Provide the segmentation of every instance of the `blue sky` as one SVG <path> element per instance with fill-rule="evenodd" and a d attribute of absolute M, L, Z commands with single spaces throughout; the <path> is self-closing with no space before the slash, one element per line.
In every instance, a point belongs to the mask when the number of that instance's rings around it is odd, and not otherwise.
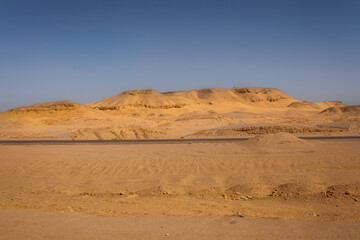
<path fill-rule="evenodd" d="M 0 112 L 10 108 L 42 102 L 61 100 L 71 100 L 81 103 L 96 101 L 119 93 L 125 90 L 153 88 L 158 91 L 187 90 L 197 88 L 247 86 L 275 87 L 298 99 L 311 101 L 340 100 L 347 104 L 360 104 L 360 1 L 356 0 L 289 0 L 279 1 L 261 0 L 238 1 L 222 0 L 217 1 L 157 0 L 102 1 L 82 0 L 38 0 L 0 0 Z"/>

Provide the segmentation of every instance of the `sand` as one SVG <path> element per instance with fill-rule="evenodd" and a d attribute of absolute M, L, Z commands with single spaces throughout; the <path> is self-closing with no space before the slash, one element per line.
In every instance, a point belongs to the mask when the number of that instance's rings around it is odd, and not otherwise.
<path fill-rule="evenodd" d="M 140 144 L 108 144 L 18 145 L 0 144 L 0 239 L 225 239 L 360 239 L 360 140 L 301 140 L 297 136 L 323 136 L 360 135 L 360 109 L 358 105 L 348 107 L 337 101 L 312 103 L 298 100 L 274 88 L 235 88 L 229 89 L 219 88 L 159 93 L 154 90 L 142 90 L 126 91 L 115 96 L 87 104 L 80 104 L 70 101 L 43 103 L 26 106 L 0 113 L 0 140 L 35 139 L 98 139 L 102 140 L 121 139 L 251 137 L 248 141 L 226 143 Z"/>
<path fill-rule="evenodd" d="M 261 137 L 247 142 L 226 143 L 99 145 L 0 145 L 0 215 L 2 239 L 36 239 L 54 238 L 65 239 L 94 238 L 95 231 L 100 231 L 104 239 L 111 239 L 121 235 L 125 239 L 140 239 L 147 235 L 151 239 L 158 239 L 168 232 L 176 239 L 198 238 L 203 239 L 222 239 L 226 237 L 238 239 L 245 237 L 251 239 L 284 239 L 290 236 L 294 239 L 354 239 L 359 238 L 360 201 L 360 140 L 320 140 L 304 141 L 286 133 Z M 263 148 L 262 144 L 271 141 L 271 148 Z M 53 222 L 58 222 L 59 226 L 55 228 Z M 61 231 L 70 227 L 74 230 Z M 112 228 L 118 224 L 123 227 Z M 103 229 L 97 224 L 104 224 Z M 159 228 L 166 225 L 166 229 Z"/>
<path fill-rule="evenodd" d="M 80 104 L 69 101 L 42 103 L 13 109 L 0 114 L 0 139 L 76 139 L 98 139 L 102 140 L 119 139 L 183 138 L 224 137 L 245 137 L 263 134 L 286 132 L 299 136 L 338 135 L 360 135 L 360 106 L 346 106 L 338 101 L 329 101 L 312 103 L 295 99 L 278 89 L 270 88 L 240 88 L 236 87 L 231 89 L 215 88 L 160 93 L 154 90 L 142 90 L 126 91 L 117 95 L 95 102 L 87 104 Z"/>
<path fill-rule="evenodd" d="M 313 222 L 297 220 L 259 219 L 224 217 L 148 216 L 100 216 L 71 213 L 52 213 L 29 211 L 7 210 L 5 211 L 0 211 L 0 239 L 20 239 L 24 240 L 37 239 L 104 239 L 108 240 L 117 239 L 129 240 L 144 239 L 154 240 L 157 239 L 201 239 L 205 240 L 222 239 L 281 239 L 285 240 L 292 239 L 344 239 L 354 240 L 360 237 L 359 232 L 360 222 Z"/>

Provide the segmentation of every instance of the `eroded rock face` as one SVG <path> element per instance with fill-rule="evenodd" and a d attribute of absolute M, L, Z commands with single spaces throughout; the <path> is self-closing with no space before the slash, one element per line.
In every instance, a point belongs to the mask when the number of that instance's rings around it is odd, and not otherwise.
<path fill-rule="evenodd" d="M 34 112 L 41 111 L 56 110 L 54 111 L 61 110 L 70 110 L 83 107 L 82 105 L 75 102 L 69 101 L 57 101 L 55 102 L 51 102 L 36 104 L 23 107 L 21 107 L 9 110 L 9 112 L 29 112 L 33 111 Z"/>
<path fill-rule="evenodd" d="M 253 87 L 243 88 L 235 87 L 231 89 L 235 92 L 235 93 L 239 95 L 245 100 L 247 100 L 253 102 L 267 101 L 271 102 L 275 102 L 279 101 L 283 99 L 293 99 L 293 98 L 287 95 L 278 89 L 274 88 L 269 88 Z"/>
<path fill-rule="evenodd" d="M 295 109 L 300 109 L 319 110 L 323 110 L 332 107 L 344 107 L 345 105 L 340 101 L 331 101 L 317 102 L 313 102 L 303 101 L 301 102 L 294 102 L 288 105 L 287 107 Z"/>
<path fill-rule="evenodd" d="M 324 110 L 320 113 L 349 113 L 360 114 L 360 105 L 351 105 L 353 106 L 337 107 L 331 107 Z"/>
<path fill-rule="evenodd" d="M 143 90 L 131 90 L 125 91 L 119 94 L 120 96 L 120 94 L 129 95 L 137 95 L 152 94 L 159 94 L 158 92 L 153 89 L 147 89 Z"/>
<path fill-rule="evenodd" d="M 263 88 L 259 87 L 243 88 L 235 87 L 231 89 L 221 88 L 210 88 L 198 89 L 187 91 L 179 91 L 160 93 L 152 89 L 127 91 L 112 97 L 107 98 L 100 101 L 88 104 L 89 107 L 100 107 L 105 109 L 111 107 L 123 107 L 127 106 L 132 107 L 159 108 L 163 108 L 167 109 L 172 108 L 177 108 L 180 106 L 191 106 L 201 104 L 218 103 L 222 104 L 243 103 L 254 103 L 258 102 L 273 103 L 284 101 L 288 104 L 297 100 L 287 95 L 278 89 L 272 88 Z"/>
<path fill-rule="evenodd" d="M 125 139 L 148 138 L 213 137 L 236 137 L 283 132 L 291 133 L 297 135 L 359 135 L 359 114 L 355 114 L 360 106 L 352 106 L 346 107 L 340 102 L 325 102 L 317 103 L 301 102 L 287 95 L 278 89 L 272 88 L 249 87 L 245 88 L 235 87 L 231 89 L 221 88 L 209 88 L 186 91 L 177 91 L 160 93 L 152 89 L 127 91 L 100 101 L 84 105 L 69 101 L 51 102 L 31 105 L 10 110 L 4 113 L 0 113 L 0 139 Z M 336 107 L 333 111 L 337 111 L 341 114 L 317 114 L 327 107 Z"/>

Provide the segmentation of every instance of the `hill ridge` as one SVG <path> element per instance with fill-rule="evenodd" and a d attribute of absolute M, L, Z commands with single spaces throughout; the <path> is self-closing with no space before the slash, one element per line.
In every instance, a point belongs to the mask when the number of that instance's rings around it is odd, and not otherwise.
<path fill-rule="evenodd" d="M 251 104 L 263 102 L 259 105 L 268 105 L 268 103 L 278 103 L 282 106 L 288 105 L 293 102 L 297 102 L 298 100 L 286 94 L 280 90 L 275 88 L 249 87 L 239 88 L 241 87 L 234 87 L 230 89 L 226 88 L 206 88 L 189 90 L 165 92 L 158 92 L 154 89 L 136 90 L 125 91 L 117 95 L 106 98 L 99 101 L 86 104 L 86 106 L 97 108 L 112 108 L 128 106 L 133 107 L 141 107 L 160 108 L 168 106 L 177 108 L 187 106 L 202 104 L 226 103 Z"/>

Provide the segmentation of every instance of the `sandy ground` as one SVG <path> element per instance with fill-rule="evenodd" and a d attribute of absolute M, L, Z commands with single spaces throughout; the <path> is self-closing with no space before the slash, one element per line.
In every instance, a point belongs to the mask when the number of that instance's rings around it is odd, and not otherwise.
<path fill-rule="evenodd" d="M 99 216 L 70 213 L 50 213 L 31 211 L 22 211 L 6 210 L 0 212 L 0 239 L 20 239 L 24 240 L 35 239 L 106 239 L 110 240 L 115 239 L 133 240 L 140 239 L 179 239 L 183 240 L 190 239 L 202 239 L 206 240 L 219 239 L 312 239 L 318 240 L 323 239 L 350 239 L 348 240 L 360 239 L 360 222 L 316 222 L 297 220 L 287 220 L 252 218 L 214 217 L 164 216 Z"/>
<path fill-rule="evenodd" d="M 360 140 L 302 141 L 293 136 L 280 134 L 261 137 L 248 142 L 226 143 L 108 145 L 0 145 L 0 239 L 77 239 L 84 238 L 123 239 L 158 239 L 164 237 L 176 239 L 219 239 L 225 237 L 236 239 L 305 239 L 360 239 L 360 233 Z"/>

